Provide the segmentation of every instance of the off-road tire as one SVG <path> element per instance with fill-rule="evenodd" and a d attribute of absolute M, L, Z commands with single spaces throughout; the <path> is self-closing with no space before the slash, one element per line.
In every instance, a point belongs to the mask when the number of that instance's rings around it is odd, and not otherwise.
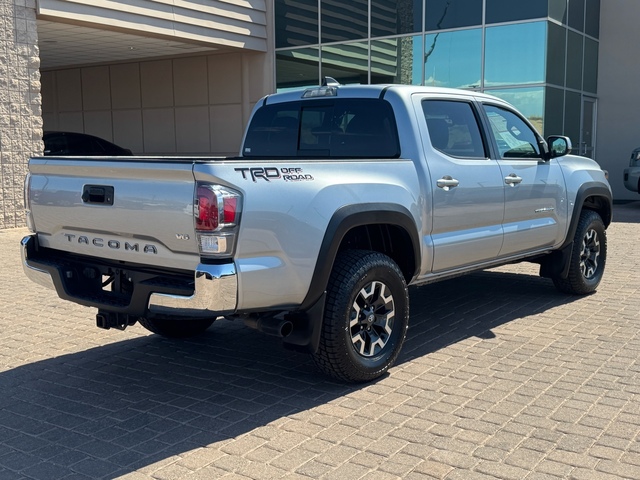
<path fill-rule="evenodd" d="M 575 234 L 567 278 L 561 278 L 559 275 L 552 277 L 555 286 L 560 292 L 578 295 L 583 295 L 595 292 L 602 278 L 605 268 L 607 252 L 607 242 L 605 226 L 599 214 L 591 210 L 582 210 Z"/>
<path fill-rule="evenodd" d="M 324 318 L 318 351 L 312 356 L 319 369 L 332 377 L 349 382 L 366 382 L 381 376 L 393 365 L 399 354 L 407 332 L 409 317 L 409 299 L 406 281 L 397 264 L 387 256 L 377 252 L 353 250 L 340 253 L 336 259 L 328 284 Z"/>
<path fill-rule="evenodd" d="M 185 338 L 195 336 L 200 334 L 207 330 L 213 323 L 215 319 L 206 318 L 200 319 L 174 319 L 152 318 L 141 317 L 137 320 L 142 326 L 153 333 L 169 338 Z"/>

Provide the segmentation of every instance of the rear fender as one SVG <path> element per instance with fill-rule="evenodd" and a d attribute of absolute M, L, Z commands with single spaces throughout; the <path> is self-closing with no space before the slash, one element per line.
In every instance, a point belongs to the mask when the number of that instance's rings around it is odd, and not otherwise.
<path fill-rule="evenodd" d="M 355 228 L 370 225 L 391 225 L 402 229 L 410 238 L 412 259 L 409 271 L 405 271 L 407 283 L 418 274 L 420 263 L 420 243 L 417 226 L 410 212 L 403 206 L 394 204 L 378 203 L 343 206 L 335 212 L 329 223 L 323 239 L 309 290 L 301 306 L 301 310 L 310 309 L 324 293 L 338 252 L 344 247 L 343 242 L 348 233 Z"/>

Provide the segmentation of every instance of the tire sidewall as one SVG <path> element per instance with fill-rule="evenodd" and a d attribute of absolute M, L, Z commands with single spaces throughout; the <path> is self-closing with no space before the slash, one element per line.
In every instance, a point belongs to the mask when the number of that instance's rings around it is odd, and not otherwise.
<path fill-rule="evenodd" d="M 383 258 L 374 254 L 364 258 L 363 261 L 370 261 L 374 264 L 372 268 L 368 268 L 370 264 L 361 266 L 357 274 L 351 282 L 350 288 L 341 291 L 340 310 L 336 312 L 338 320 L 343 322 L 341 340 L 352 369 L 358 371 L 361 376 L 374 378 L 387 369 L 395 360 L 399 353 L 406 334 L 408 323 L 408 294 L 406 285 L 399 271 L 395 271 L 384 262 Z M 375 357 L 364 357 L 358 354 L 353 345 L 349 322 L 353 305 L 362 288 L 377 280 L 382 283 L 390 290 L 393 297 L 395 315 L 391 335 L 385 346 Z"/>
<path fill-rule="evenodd" d="M 590 211 L 580 223 L 578 230 L 575 237 L 573 268 L 575 269 L 574 274 L 581 283 L 584 288 L 589 291 L 594 291 L 601 281 L 603 276 L 606 262 L 607 252 L 607 244 L 605 228 L 603 223 L 600 217 L 597 213 Z M 585 236 L 592 228 L 595 231 L 600 245 L 600 250 L 596 272 L 591 278 L 586 278 L 583 274 L 580 268 L 581 247 Z"/>

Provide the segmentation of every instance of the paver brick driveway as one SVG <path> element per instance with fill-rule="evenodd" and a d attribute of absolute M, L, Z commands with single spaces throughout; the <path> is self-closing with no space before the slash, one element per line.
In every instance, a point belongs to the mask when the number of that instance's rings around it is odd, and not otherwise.
<path fill-rule="evenodd" d="M 353 386 L 336 383 L 320 375 L 306 356 L 281 349 L 278 340 L 221 319 L 202 337 L 186 341 L 171 341 L 152 335 L 137 325 L 122 332 L 95 328 L 95 310 L 60 301 L 55 294 L 27 281 L 20 268 L 18 243 L 25 230 L 0 230 L 0 479 L 85 479 L 89 478 L 168 479 L 429 479 L 640 479 L 640 201 L 615 208 L 615 222 L 608 231 L 609 253 L 604 281 L 595 295 L 575 298 L 557 293 L 550 281 L 539 278 L 533 264 L 509 266 L 411 290 L 411 326 L 399 363 L 383 378 L 371 384 Z"/>

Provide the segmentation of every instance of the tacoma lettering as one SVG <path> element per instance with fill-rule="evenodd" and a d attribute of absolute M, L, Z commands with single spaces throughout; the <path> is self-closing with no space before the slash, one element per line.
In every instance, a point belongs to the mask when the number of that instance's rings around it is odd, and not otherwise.
<path fill-rule="evenodd" d="M 67 242 L 88 245 L 92 245 L 96 247 L 104 247 L 106 241 L 106 245 L 111 249 L 118 250 L 140 252 L 140 245 L 137 243 L 124 242 L 124 247 L 121 241 L 112 239 L 106 240 L 98 237 L 90 238 L 87 236 L 64 233 L 63 236 L 69 241 Z M 142 248 L 143 253 L 157 254 L 157 247 L 151 244 L 145 244 Z"/>

